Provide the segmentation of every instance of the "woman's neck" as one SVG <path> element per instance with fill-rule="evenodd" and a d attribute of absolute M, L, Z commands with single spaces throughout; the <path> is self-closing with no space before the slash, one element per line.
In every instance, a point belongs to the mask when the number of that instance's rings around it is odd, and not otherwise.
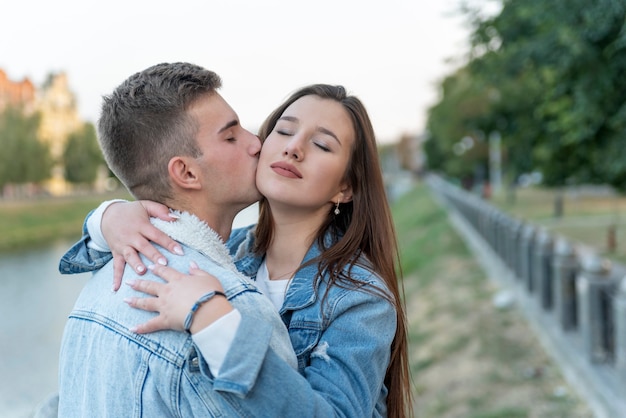
<path fill-rule="evenodd" d="M 308 250 L 313 242 L 323 219 L 316 215 L 312 215 L 296 218 L 291 214 L 286 221 L 283 217 L 277 217 L 283 221 L 275 221 L 273 237 L 271 244 L 266 253 L 266 263 L 270 279 L 277 280 L 290 279 L 301 264 Z"/>

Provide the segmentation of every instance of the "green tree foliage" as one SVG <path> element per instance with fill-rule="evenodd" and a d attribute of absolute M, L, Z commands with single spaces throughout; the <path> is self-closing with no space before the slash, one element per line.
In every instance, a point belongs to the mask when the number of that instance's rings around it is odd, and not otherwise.
<path fill-rule="evenodd" d="M 39 114 L 25 115 L 21 108 L 7 107 L 0 115 L 0 189 L 9 184 L 39 183 L 50 177 L 52 162 L 49 146 L 39 140 L 37 134 L 40 118 Z"/>
<path fill-rule="evenodd" d="M 85 123 L 83 128 L 73 133 L 69 136 L 64 149 L 63 155 L 63 159 L 65 171 L 65 179 L 69 182 L 75 184 L 92 184 L 96 179 L 99 166 L 104 163 L 104 160 L 98 142 L 94 126 L 90 123 Z"/>
<path fill-rule="evenodd" d="M 485 166 L 487 155 L 484 143 L 484 132 L 485 128 L 481 120 L 483 114 L 487 111 L 491 97 L 488 89 L 483 89 L 477 84 L 473 82 L 473 78 L 467 69 L 462 69 L 444 80 L 442 84 L 442 100 L 436 105 L 430 109 L 427 125 L 429 137 L 425 144 L 425 151 L 428 157 L 428 164 L 431 169 L 440 170 L 454 177 L 465 177 L 473 175 L 477 166 Z M 462 139 L 471 136 L 475 145 L 468 149 L 458 149 Z"/>
<path fill-rule="evenodd" d="M 473 131 L 500 131 L 506 152 L 505 165 L 513 177 L 530 170 L 542 171 L 546 184 L 556 186 L 572 183 L 607 183 L 626 190 L 626 3 L 622 0 L 526 0 L 522 1 L 502 0 L 499 14 L 484 19 L 475 11 L 465 9 L 472 26 L 472 50 L 467 65 L 451 77 L 456 87 L 452 90 L 444 83 L 442 100 L 431 110 L 428 126 L 432 136 L 441 142 L 436 146 L 445 153 L 443 159 L 455 159 L 447 144 L 456 140 L 461 132 L 471 136 Z M 469 112 L 468 103 L 475 103 Z"/>

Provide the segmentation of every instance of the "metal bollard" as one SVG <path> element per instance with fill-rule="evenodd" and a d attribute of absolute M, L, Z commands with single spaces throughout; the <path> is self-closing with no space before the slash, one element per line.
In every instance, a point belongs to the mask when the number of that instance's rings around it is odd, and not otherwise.
<path fill-rule="evenodd" d="M 496 219 L 496 250 L 499 254 L 500 258 L 504 263 L 508 265 L 508 255 L 508 218 L 503 212 L 499 212 Z"/>
<path fill-rule="evenodd" d="M 615 364 L 622 390 L 623 393 L 626 393 L 626 277 L 623 277 L 616 296 L 614 303 L 615 339 Z"/>
<path fill-rule="evenodd" d="M 582 268 L 577 278 L 576 286 L 578 302 L 578 315 L 582 340 L 591 362 L 597 363 L 606 362 L 612 360 L 614 352 L 614 339 L 612 299 L 615 288 L 615 281 L 611 277 L 611 265 L 608 260 L 604 260 L 594 254 L 588 256 L 584 259 Z"/>
<path fill-rule="evenodd" d="M 490 246 L 493 250 L 497 252 L 497 219 L 498 211 L 494 207 L 490 207 L 486 213 L 484 221 L 485 235 Z"/>
<path fill-rule="evenodd" d="M 507 263 L 510 269 L 519 281 L 521 278 L 519 268 L 519 258 L 518 256 L 520 248 L 520 235 L 524 225 L 523 221 L 515 219 L 510 219 L 507 240 Z"/>
<path fill-rule="evenodd" d="M 552 266 L 553 262 L 553 240 L 549 232 L 544 229 L 540 229 L 536 235 L 534 265 L 533 284 L 540 306 L 545 310 L 552 310 L 553 302 L 553 270 Z"/>
<path fill-rule="evenodd" d="M 526 224 L 522 229 L 519 236 L 519 250 L 518 254 L 519 260 L 519 275 L 522 282 L 526 286 L 526 290 L 530 293 L 535 291 L 533 284 L 534 245 L 534 240 L 536 229 L 532 224 Z"/>
<path fill-rule="evenodd" d="M 561 326 L 562 330 L 567 331 L 576 329 L 578 326 L 578 316 L 576 288 L 576 279 L 580 266 L 577 255 L 573 247 L 567 239 L 560 238 L 556 240 L 554 247 L 554 255 L 552 263 L 553 281 L 553 287 L 552 291 L 554 304 L 554 310 L 557 321 Z"/>

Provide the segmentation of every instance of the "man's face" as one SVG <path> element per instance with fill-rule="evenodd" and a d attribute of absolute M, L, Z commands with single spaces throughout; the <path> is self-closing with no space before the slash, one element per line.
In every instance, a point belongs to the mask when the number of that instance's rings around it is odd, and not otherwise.
<path fill-rule="evenodd" d="M 255 177 L 261 143 L 257 136 L 246 130 L 239 123 L 238 116 L 218 92 L 201 99 L 190 108 L 191 115 L 196 119 L 199 128 L 196 137 L 197 143 L 203 154 L 198 160 L 203 174 L 203 183 L 209 193 L 208 201 L 221 209 L 230 207 L 238 211 L 259 200 L 260 196 L 255 184 Z"/>

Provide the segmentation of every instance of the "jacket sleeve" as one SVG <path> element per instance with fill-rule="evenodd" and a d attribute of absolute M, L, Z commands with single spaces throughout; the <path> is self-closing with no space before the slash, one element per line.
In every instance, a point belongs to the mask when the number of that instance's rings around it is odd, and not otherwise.
<path fill-rule="evenodd" d="M 87 227 L 88 218 L 94 213 L 93 209 L 86 217 L 83 226 L 81 239 L 72 246 L 62 257 L 59 264 L 59 272 L 62 274 L 71 274 L 91 272 L 99 269 L 112 259 L 112 254 L 109 252 L 102 252 L 89 247 L 87 244 L 90 240 L 90 236 Z"/>
<path fill-rule="evenodd" d="M 245 352 L 246 342 L 238 343 L 237 336 L 226 358 L 215 384 L 216 389 L 234 393 L 248 400 L 240 405 L 249 415 L 254 415 L 255 409 L 262 404 L 264 410 L 271 410 L 275 416 L 322 417 L 340 416 L 351 417 L 385 416 L 384 401 L 381 397 L 386 393 L 383 384 L 390 357 L 390 349 L 396 327 L 396 317 L 394 307 L 384 299 L 359 291 L 352 291 L 349 297 L 336 301 L 330 322 L 311 352 L 310 362 L 299 358 L 301 373 L 291 368 L 271 349 Z M 246 390 L 238 392 L 228 389 L 244 387 L 234 383 L 242 382 L 238 373 L 244 370 L 258 370 L 254 379 L 243 382 Z M 291 339 L 297 338 L 299 332 L 307 332 L 305 323 L 299 330 L 290 329 Z M 228 384 L 220 385 L 220 380 Z"/>

